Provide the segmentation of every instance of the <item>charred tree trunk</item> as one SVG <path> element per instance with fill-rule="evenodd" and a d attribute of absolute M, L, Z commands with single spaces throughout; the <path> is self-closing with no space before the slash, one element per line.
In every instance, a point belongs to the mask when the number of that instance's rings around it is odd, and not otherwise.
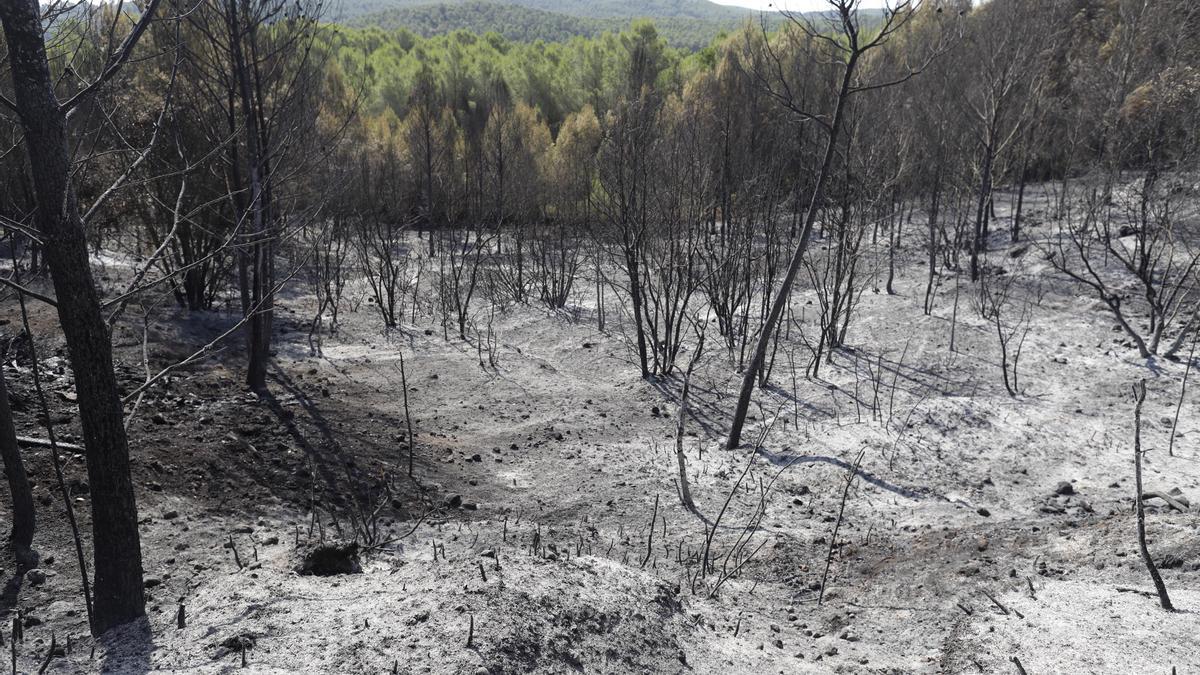
<path fill-rule="evenodd" d="M 851 57 L 847 63 L 837 96 L 823 160 L 806 213 L 802 230 L 785 275 L 772 303 L 770 312 L 761 330 L 751 362 L 745 370 L 739 398 L 732 418 L 729 436 L 726 442 L 726 449 L 736 449 L 740 444 L 740 438 L 755 385 L 757 373 L 762 367 L 776 327 L 790 297 L 791 288 L 802 264 L 819 207 L 824 199 L 824 191 L 837 151 L 837 144 L 856 65 L 857 55 Z"/>
<path fill-rule="evenodd" d="M 34 0 L 9 0 L 0 4 L 0 15 L 9 49 L 9 63 L 38 205 L 36 222 L 44 243 L 44 261 L 49 267 L 55 288 L 59 316 L 67 344 L 75 381 L 91 491 L 95 580 L 95 611 L 93 633 L 99 634 L 145 614 L 140 542 L 122 405 L 113 368 L 111 340 L 89 264 L 86 238 L 75 191 L 69 180 L 71 169 L 66 113 L 56 97 L 43 39 L 39 4 Z"/>
<path fill-rule="evenodd" d="M 1134 387 L 1135 403 L 1135 434 L 1134 438 L 1135 462 L 1135 501 L 1137 521 L 1137 530 L 1140 555 L 1149 572 L 1159 598 L 1161 607 L 1168 611 L 1175 611 L 1161 576 L 1149 552 L 1146 538 L 1142 478 L 1141 417 L 1142 408 L 1146 395 L 1145 381 L 1141 380 Z"/>

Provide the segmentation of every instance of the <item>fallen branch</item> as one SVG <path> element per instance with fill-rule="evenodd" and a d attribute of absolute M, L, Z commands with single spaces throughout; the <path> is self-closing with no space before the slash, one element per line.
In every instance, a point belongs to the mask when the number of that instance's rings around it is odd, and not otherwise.
<path fill-rule="evenodd" d="M 1166 502 L 1169 507 L 1181 512 L 1186 512 L 1190 510 L 1190 502 L 1177 488 L 1168 493 L 1158 491 L 1144 491 L 1141 498 L 1143 502 L 1148 499 L 1157 498 L 1161 499 Z"/>
<path fill-rule="evenodd" d="M 48 439 L 19 436 L 17 438 L 18 443 L 29 446 L 41 447 L 45 447 L 49 448 L 54 447 L 75 452 L 84 452 L 85 448 L 79 445 L 55 440 L 54 442 Z"/>

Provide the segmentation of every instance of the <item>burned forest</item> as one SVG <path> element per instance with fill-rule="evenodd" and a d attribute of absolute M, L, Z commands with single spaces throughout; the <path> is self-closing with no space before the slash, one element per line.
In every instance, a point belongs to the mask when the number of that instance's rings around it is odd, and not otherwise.
<path fill-rule="evenodd" d="M 0 0 L 0 532 L 0 650 L 11 673 L 1015 673 L 1197 673 L 1200 660 L 1200 262 L 1200 6 L 1192 0 L 603 0 Z"/>

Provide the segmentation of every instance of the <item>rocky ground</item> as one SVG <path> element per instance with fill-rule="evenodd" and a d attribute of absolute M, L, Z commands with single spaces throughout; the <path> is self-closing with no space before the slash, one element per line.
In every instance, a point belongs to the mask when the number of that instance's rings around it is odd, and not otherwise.
<path fill-rule="evenodd" d="M 1000 380 L 994 331 L 963 298 L 949 349 L 954 286 L 941 287 L 933 316 L 923 316 L 921 252 L 914 241 L 890 296 L 867 287 L 845 349 L 815 379 L 791 378 L 790 355 L 802 370 L 808 355 L 795 336 L 780 349 L 774 389 L 760 392 L 748 438 L 769 428 L 759 450 L 720 450 L 739 377 L 720 348 L 712 345 L 696 371 L 685 445 L 696 514 L 679 505 L 674 442 L 680 380 L 641 381 L 614 311 L 607 333 L 598 332 L 586 297 L 575 312 L 554 314 L 534 306 L 510 306 L 495 318 L 500 343 L 495 366 L 481 364 L 476 344 L 444 337 L 428 315 L 385 335 L 366 303 L 347 315 L 318 358 L 310 355 L 306 337 L 310 299 L 299 293 L 282 300 L 270 397 L 243 392 L 237 346 L 177 372 L 143 399 L 130 423 L 150 610 L 148 621 L 93 641 L 88 638 L 75 555 L 46 447 L 25 449 L 38 503 L 40 565 L 30 572 L 4 558 L 5 608 L 27 627 L 16 654 L 19 671 L 37 671 L 53 642 L 60 651 L 46 672 L 256 671 L 267 672 L 1017 672 L 1016 658 L 1027 672 L 1193 672 L 1200 669 L 1200 541 L 1195 510 L 1178 512 L 1153 499 L 1146 508 L 1151 548 L 1179 613 L 1161 611 L 1135 545 L 1131 382 L 1146 378 L 1146 487 L 1200 500 L 1200 419 L 1194 397 L 1184 402 L 1173 456 L 1166 451 L 1184 364 L 1137 359 L 1096 300 L 1052 274 L 1038 247 L 997 241 L 991 259 L 1030 280 L 1033 317 L 1020 361 L 1021 394 L 1009 397 Z M 148 326 L 150 369 L 175 362 L 231 325 L 232 316 L 219 312 L 156 318 Z M 57 430 L 78 443 L 72 384 L 52 314 L 39 307 L 33 316 Z M 360 575 L 308 576 L 293 571 L 304 550 L 357 532 L 366 543 Z M 30 381 L 28 346 L 19 345 L 4 366 L 23 436 L 46 437 Z M 123 384 L 129 392 L 144 378 L 141 320 L 129 319 L 114 333 Z M 82 456 L 66 451 L 66 474 L 85 534 L 90 533 Z M 416 442 L 411 477 L 399 362 L 403 354 Z M 697 575 L 708 533 L 718 572 Z M 1034 202 L 1031 236 L 1049 229 Z M 824 597 L 817 601 L 833 540 Z"/>

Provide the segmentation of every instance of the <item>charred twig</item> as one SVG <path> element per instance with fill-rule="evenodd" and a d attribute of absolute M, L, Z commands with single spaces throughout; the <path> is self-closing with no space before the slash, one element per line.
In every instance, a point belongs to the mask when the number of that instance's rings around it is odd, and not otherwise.
<path fill-rule="evenodd" d="M 818 606 L 822 604 L 832 560 L 837 543 L 837 537 L 844 515 L 844 511 L 850 488 L 859 471 L 860 464 L 867 450 L 863 449 L 859 453 L 854 462 L 845 484 L 836 521 L 831 538 L 819 591 Z"/>
<path fill-rule="evenodd" d="M 1142 408 L 1146 395 L 1146 389 L 1145 380 L 1141 380 L 1134 388 L 1135 402 L 1135 432 L 1134 439 L 1135 461 L 1135 497 L 1138 541 L 1140 553 L 1157 591 L 1161 607 L 1168 611 L 1175 611 L 1161 576 L 1149 553 L 1146 538 L 1142 478 L 1141 417 Z"/>
<path fill-rule="evenodd" d="M 646 554 L 641 563 L 641 567 L 644 568 L 652 555 L 653 545 L 654 526 L 657 520 L 657 513 L 659 502 L 659 496 L 656 494 L 653 512 L 650 522 L 647 544 L 647 549 Z"/>

